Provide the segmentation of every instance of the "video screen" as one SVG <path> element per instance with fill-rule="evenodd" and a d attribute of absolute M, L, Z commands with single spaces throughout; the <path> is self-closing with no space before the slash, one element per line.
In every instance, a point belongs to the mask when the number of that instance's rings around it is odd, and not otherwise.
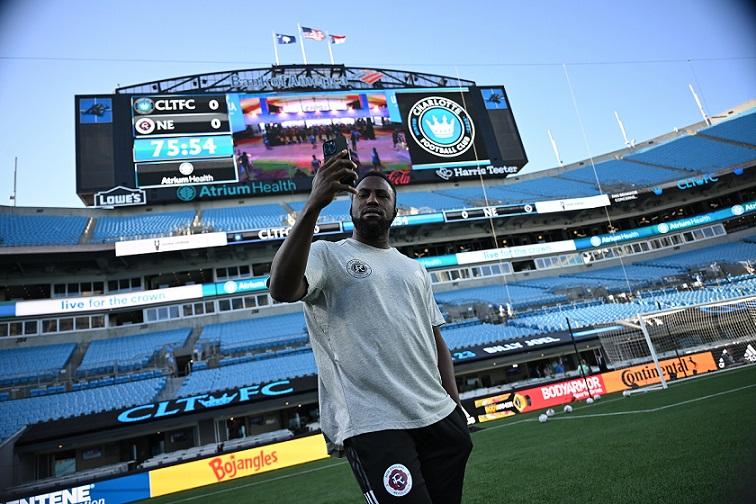
<path fill-rule="evenodd" d="M 389 172 L 411 169 L 411 162 L 405 134 L 398 113 L 391 114 L 386 93 L 351 93 L 337 93 L 269 96 L 230 95 L 230 116 L 236 160 L 240 181 L 262 180 L 267 181 L 313 177 L 324 161 L 322 143 L 339 135 L 346 138 L 352 160 L 357 164 L 361 173 L 372 170 Z"/>

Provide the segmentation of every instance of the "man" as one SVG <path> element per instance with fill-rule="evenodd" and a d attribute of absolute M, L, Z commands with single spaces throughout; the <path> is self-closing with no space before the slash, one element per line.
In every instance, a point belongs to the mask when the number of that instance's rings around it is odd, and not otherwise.
<path fill-rule="evenodd" d="M 343 152 L 325 162 L 313 180 L 310 196 L 276 256 L 271 267 L 270 294 L 279 301 L 303 301 L 308 330 L 319 373 L 320 424 L 332 452 L 343 450 L 368 503 L 460 503 L 465 465 L 472 446 L 465 415 L 459 403 L 450 353 L 437 327 L 445 323 L 433 299 L 429 276 L 422 266 L 389 246 L 389 228 L 396 214 L 396 191 L 382 172 L 369 172 L 353 187 L 356 166 Z M 341 191 L 352 192 L 351 217 L 355 227 L 352 237 L 338 242 L 311 241 L 319 213 Z"/>

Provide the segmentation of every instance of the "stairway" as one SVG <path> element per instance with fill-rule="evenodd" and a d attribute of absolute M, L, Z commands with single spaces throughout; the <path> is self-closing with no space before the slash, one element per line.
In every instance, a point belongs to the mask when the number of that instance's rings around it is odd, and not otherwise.
<path fill-rule="evenodd" d="M 185 377 L 169 377 L 163 390 L 155 397 L 154 401 L 158 402 L 174 398 L 176 394 L 179 390 L 184 381 Z"/>

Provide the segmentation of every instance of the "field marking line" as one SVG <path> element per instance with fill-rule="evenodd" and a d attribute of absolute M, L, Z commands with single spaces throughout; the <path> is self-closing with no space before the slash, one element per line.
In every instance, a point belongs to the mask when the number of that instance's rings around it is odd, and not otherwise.
<path fill-rule="evenodd" d="M 320 467 L 301 471 L 259 481 L 255 481 L 241 485 L 218 490 L 180 499 L 168 501 L 172 503 L 186 502 L 205 498 L 211 496 L 235 491 L 263 484 L 274 481 L 285 479 L 334 467 L 346 464 L 346 461 L 340 461 L 335 463 L 330 464 Z"/>
<path fill-rule="evenodd" d="M 715 397 L 740 391 L 751 388 L 756 387 L 756 384 L 751 384 L 745 386 L 691 399 L 655 408 L 605 413 L 601 413 L 578 415 L 567 417 L 554 418 L 554 420 L 565 420 L 586 418 L 595 417 L 615 416 L 637 414 L 653 413 L 667 409 L 680 406 L 691 403 L 709 399 Z"/>

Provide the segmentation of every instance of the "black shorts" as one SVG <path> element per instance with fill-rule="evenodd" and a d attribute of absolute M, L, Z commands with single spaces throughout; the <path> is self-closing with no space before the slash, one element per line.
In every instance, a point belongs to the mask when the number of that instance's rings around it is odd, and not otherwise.
<path fill-rule="evenodd" d="M 472 449 L 472 443 L 464 413 L 458 406 L 450 415 L 434 424 L 423 428 L 404 430 L 386 430 L 363 434 L 344 440 L 345 453 L 368 504 L 378 504 L 398 502 L 410 504 L 457 504 L 461 502 L 462 490 L 466 463 Z"/>

